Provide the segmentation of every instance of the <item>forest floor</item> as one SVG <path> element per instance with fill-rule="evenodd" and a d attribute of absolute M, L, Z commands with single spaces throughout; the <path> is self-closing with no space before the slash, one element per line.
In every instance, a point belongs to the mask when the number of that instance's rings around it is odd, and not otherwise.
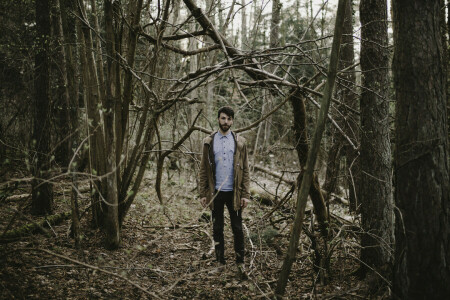
<path fill-rule="evenodd" d="M 82 238 L 80 250 L 75 248 L 73 239 L 69 236 L 71 223 L 69 219 L 47 228 L 47 234 L 38 233 L 11 241 L 0 241 L 0 299 L 142 299 L 151 298 L 174 299 L 248 299 L 273 298 L 273 294 L 288 243 L 295 197 L 283 208 L 269 215 L 273 207 L 263 205 L 254 200 L 244 212 L 244 219 L 246 239 L 246 269 L 249 276 L 245 281 L 239 277 L 234 261 L 233 240 L 228 218 L 225 221 L 225 232 L 227 265 L 221 272 L 213 259 L 212 226 L 208 219 L 200 216 L 209 214 L 208 209 L 202 209 L 197 199 L 195 175 L 187 169 L 164 180 L 165 205 L 161 205 L 154 191 L 154 174 L 148 173 L 121 231 L 121 247 L 114 251 L 106 250 L 102 243 L 102 234 L 89 226 L 89 213 L 82 217 Z M 325 280 L 314 266 L 315 250 L 311 239 L 320 240 L 319 234 L 311 225 L 311 207 L 307 207 L 305 225 L 314 235 L 309 237 L 303 233 L 296 261 L 293 266 L 285 295 L 287 299 L 357 299 L 382 298 L 383 291 L 373 291 L 366 282 L 353 275 L 359 264 L 359 238 L 354 229 L 359 224 L 342 203 L 332 202 L 330 206 L 332 238 L 329 242 L 331 253 L 330 267 Z M 30 214 L 30 197 L 0 199 L 0 232 L 2 236 L 7 226 L 13 229 L 28 223 L 43 220 Z M 252 185 L 270 192 L 282 194 L 287 191 L 287 187 L 266 175 L 254 172 Z M 56 213 L 70 211 L 70 195 L 67 191 L 68 183 L 61 182 L 55 185 L 55 203 Z M 86 192 L 80 200 L 81 212 L 90 204 Z M 29 185 L 20 185 L 14 194 L 29 193 Z"/>

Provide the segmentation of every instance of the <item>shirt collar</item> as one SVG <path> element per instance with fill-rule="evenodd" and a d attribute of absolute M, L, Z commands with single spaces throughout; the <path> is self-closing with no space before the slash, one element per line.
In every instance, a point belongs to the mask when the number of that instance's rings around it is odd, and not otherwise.
<path fill-rule="evenodd" d="M 227 133 L 229 134 L 223 135 L 219 130 L 218 133 L 220 138 L 225 137 L 226 138 L 230 137 L 232 133 L 231 134 L 231 130 Z"/>

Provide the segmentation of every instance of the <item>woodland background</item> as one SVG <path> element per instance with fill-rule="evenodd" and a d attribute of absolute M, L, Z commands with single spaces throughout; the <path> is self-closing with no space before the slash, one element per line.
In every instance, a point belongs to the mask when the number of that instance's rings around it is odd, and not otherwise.
<path fill-rule="evenodd" d="M 0 0 L 0 31 L 0 165 L 0 298 L 22 298 L 171 298 L 230 299 L 283 298 L 345 299 L 362 298 L 447 299 L 450 295 L 450 249 L 448 35 L 449 26 L 448 1 L 325 0 L 259 1 L 182 0 L 162 1 L 136 0 L 28 0 L 16 1 Z M 233 129 L 246 138 L 250 157 L 252 202 L 245 212 L 247 281 L 236 278 L 230 231 L 226 231 L 228 266 L 220 275 L 213 260 L 210 214 L 198 204 L 198 171 L 203 137 L 217 129 L 217 109 L 225 104 L 234 107 L 236 114 Z"/>

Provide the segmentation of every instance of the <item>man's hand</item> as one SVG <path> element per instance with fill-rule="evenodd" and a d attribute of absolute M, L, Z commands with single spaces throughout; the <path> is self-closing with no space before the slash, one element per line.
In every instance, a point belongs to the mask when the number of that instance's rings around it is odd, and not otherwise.
<path fill-rule="evenodd" d="M 207 198 L 206 197 L 202 197 L 201 199 L 200 197 L 200 202 L 203 207 L 205 208 L 207 205 Z"/>
<path fill-rule="evenodd" d="M 249 199 L 245 198 L 241 198 L 241 207 L 242 209 L 246 208 L 248 204 L 250 201 Z"/>

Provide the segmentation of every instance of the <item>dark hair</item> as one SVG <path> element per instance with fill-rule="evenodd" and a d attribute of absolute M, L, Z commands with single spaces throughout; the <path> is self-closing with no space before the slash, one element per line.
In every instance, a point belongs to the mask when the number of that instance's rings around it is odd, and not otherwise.
<path fill-rule="evenodd" d="M 230 117 L 234 119 L 234 111 L 231 107 L 227 106 L 223 106 L 225 107 L 221 107 L 218 111 L 218 118 L 220 118 L 220 114 L 223 113 Z"/>

